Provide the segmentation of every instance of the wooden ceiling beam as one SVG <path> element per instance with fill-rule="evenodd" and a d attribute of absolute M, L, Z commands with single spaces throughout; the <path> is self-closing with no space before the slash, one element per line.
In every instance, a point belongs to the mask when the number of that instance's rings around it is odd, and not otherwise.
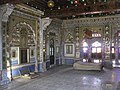
<path fill-rule="evenodd" d="M 106 13 L 111 13 L 117 10 L 120 10 L 120 7 L 116 6 L 115 3 L 99 3 L 97 4 L 91 5 L 81 6 L 68 8 L 64 8 L 57 10 L 47 10 L 45 13 L 46 16 L 59 18 L 60 17 L 69 17 L 73 15 L 78 16 L 82 14 L 82 15 L 87 14 L 92 14 L 103 13 L 101 12 Z"/>
<path fill-rule="evenodd" d="M 1 0 L 0 3 L 1 4 L 11 3 L 15 4 L 18 3 L 16 4 L 21 3 L 26 3 L 32 1 L 36 1 L 34 0 Z"/>

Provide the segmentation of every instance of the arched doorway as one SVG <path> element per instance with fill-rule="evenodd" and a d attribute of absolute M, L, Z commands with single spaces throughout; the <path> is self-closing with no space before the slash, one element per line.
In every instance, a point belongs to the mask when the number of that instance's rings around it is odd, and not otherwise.
<path fill-rule="evenodd" d="M 50 65 L 53 65 L 54 63 L 54 39 L 51 39 L 50 42 Z"/>
<path fill-rule="evenodd" d="M 20 63 L 23 64 L 23 63 L 27 63 L 28 60 L 29 62 L 29 56 L 28 58 L 29 54 L 29 48 L 27 48 L 27 43 L 28 37 L 27 39 L 28 35 L 26 28 L 22 28 L 20 32 L 20 43 L 21 41 L 20 46 Z"/>
<path fill-rule="evenodd" d="M 81 56 L 84 62 L 88 62 L 89 57 L 92 61 L 93 62 L 97 63 L 101 62 L 102 58 L 102 50 L 101 43 L 97 41 L 96 41 L 91 44 L 93 45 L 88 44 L 87 42 L 83 42 L 83 44 L 81 48 L 82 48 L 81 52 Z"/>
<path fill-rule="evenodd" d="M 10 61 L 11 62 L 6 63 L 10 66 L 11 70 L 10 71 L 8 66 L 7 71 L 8 69 L 7 73 L 8 77 L 13 77 L 11 76 L 19 75 L 18 72 L 14 72 L 14 70 L 16 70 L 20 68 L 23 63 L 25 67 L 28 63 L 32 62 L 32 61 L 33 60 L 34 60 L 33 63 L 34 61 L 35 63 L 35 59 L 33 57 L 33 59 L 30 57 L 33 56 L 35 57 L 34 49 L 35 45 L 35 35 L 34 31 L 30 25 L 24 22 L 22 23 L 23 22 L 16 24 L 13 28 L 12 33 L 10 33 L 8 42 L 10 47 L 9 47 L 8 51 L 10 54 L 9 53 Z M 33 49 L 33 53 L 31 55 L 30 52 L 32 52 Z M 12 67 L 14 68 L 16 69 L 12 69 Z M 11 73 L 12 71 L 12 75 Z"/>
<path fill-rule="evenodd" d="M 83 44 L 81 48 L 81 53 L 80 54 L 82 55 L 80 55 L 84 62 L 86 62 L 88 60 L 89 54 L 89 47 L 87 42 L 83 42 Z"/>
<path fill-rule="evenodd" d="M 102 58 L 102 50 L 101 43 L 97 41 L 96 40 L 93 44 L 92 42 L 91 53 L 91 58 L 95 61 L 93 62 L 98 62 L 99 63 Z"/>
<path fill-rule="evenodd" d="M 55 42 L 55 33 L 49 32 L 49 39 L 50 37 L 49 42 L 49 52 L 50 62 L 50 66 L 53 66 L 55 63 L 55 47 L 54 42 L 55 44 L 54 40 Z"/>

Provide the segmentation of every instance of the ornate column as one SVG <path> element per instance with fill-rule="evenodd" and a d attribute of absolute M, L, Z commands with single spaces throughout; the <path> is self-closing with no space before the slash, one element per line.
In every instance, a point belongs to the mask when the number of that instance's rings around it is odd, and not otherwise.
<path fill-rule="evenodd" d="M 77 27 L 75 31 L 76 31 L 76 46 L 75 44 L 76 50 L 76 60 L 79 60 L 80 58 L 80 47 L 79 38 L 80 40 L 79 35 L 79 28 Z"/>
<path fill-rule="evenodd" d="M 105 56 L 105 67 L 108 68 L 112 68 L 112 61 L 110 59 L 110 54 L 111 50 L 110 52 L 111 42 L 111 30 L 110 25 L 106 25 L 105 27 L 104 34 L 104 42 Z"/>
<path fill-rule="evenodd" d="M 120 28 L 119 24 L 117 25 L 116 26 L 115 30 L 116 30 L 114 42 L 115 42 L 115 53 L 116 51 L 115 58 L 115 64 L 118 65 L 119 65 L 119 56 L 118 58 L 119 54 L 118 56 L 119 52 L 120 40 L 119 42 L 120 37 L 119 34 Z"/>
<path fill-rule="evenodd" d="M 43 30 L 46 30 L 47 26 L 49 26 L 50 22 L 51 24 L 52 19 L 46 18 L 42 18 L 44 19 L 39 18 L 39 34 L 40 38 L 39 36 L 40 40 L 40 65 L 41 63 L 40 71 L 44 72 L 45 70 L 46 72 L 46 64 L 43 59 Z"/>
<path fill-rule="evenodd" d="M 6 5 L 2 5 L 0 8 L 0 43 L 1 41 L 0 46 L 0 52 L 1 50 L 0 55 L 0 85 L 1 85 L 5 84 L 9 82 L 9 80 L 7 76 L 7 67 L 6 63 L 7 65 L 6 60 L 7 60 L 6 53 L 6 37 L 7 25 L 8 19 L 14 8 L 13 5 L 7 4 Z"/>
<path fill-rule="evenodd" d="M 3 14 L 2 8 L 0 8 L 0 42 L 2 42 L 2 32 L 1 32 L 2 14 Z M 1 53 L 0 53 L 0 71 L 2 70 L 2 43 L 0 43 L 0 51 L 1 51 Z M 0 78 L 1 78 L 1 75 L 2 73 L 0 72 Z M 1 80 L 1 79 L 0 80 Z"/>

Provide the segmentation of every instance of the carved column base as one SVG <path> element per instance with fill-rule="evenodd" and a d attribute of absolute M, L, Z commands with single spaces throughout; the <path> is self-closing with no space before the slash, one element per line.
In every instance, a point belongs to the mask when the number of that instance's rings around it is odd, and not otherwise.
<path fill-rule="evenodd" d="M 104 63 L 104 67 L 108 69 L 113 69 L 112 61 L 108 60 L 105 60 Z"/>
<path fill-rule="evenodd" d="M 0 79 L 0 85 L 4 85 L 10 83 L 11 81 L 7 76 L 7 70 L 2 70 L 1 73 L 0 77 L 1 81 Z"/>
<path fill-rule="evenodd" d="M 42 62 L 40 63 L 39 72 L 43 72 L 47 71 L 46 66 L 46 62 Z"/>

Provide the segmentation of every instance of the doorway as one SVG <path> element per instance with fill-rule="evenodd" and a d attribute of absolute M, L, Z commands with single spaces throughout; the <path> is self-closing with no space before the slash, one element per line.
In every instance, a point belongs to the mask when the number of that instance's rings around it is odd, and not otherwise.
<path fill-rule="evenodd" d="M 88 61 L 89 49 L 87 42 L 83 42 L 83 44 L 80 51 L 81 52 L 80 55 L 83 59 L 83 62 L 87 62 Z"/>
<path fill-rule="evenodd" d="M 83 62 L 88 62 L 88 58 L 90 58 L 93 62 L 97 63 L 101 62 L 102 58 L 102 52 L 101 43 L 97 41 L 93 42 L 91 46 L 86 42 L 84 42 L 82 48 L 81 47 L 82 51 L 81 49 L 82 53 L 81 51 L 81 57 L 83 58 Z"/>
<path fill-rule="evenodd" d="M 50 65 L 53 65 L 54 63 L 54 39 L 51 39 L 50 42 Z"/>
<path fill-rule="evenodd" d="M 20 63 L 22 64 L 27 63 L 28 58 L 27 55 L 28 57 L 27 52 L 27 48 L 21 48 L 20 51 Z"/>

